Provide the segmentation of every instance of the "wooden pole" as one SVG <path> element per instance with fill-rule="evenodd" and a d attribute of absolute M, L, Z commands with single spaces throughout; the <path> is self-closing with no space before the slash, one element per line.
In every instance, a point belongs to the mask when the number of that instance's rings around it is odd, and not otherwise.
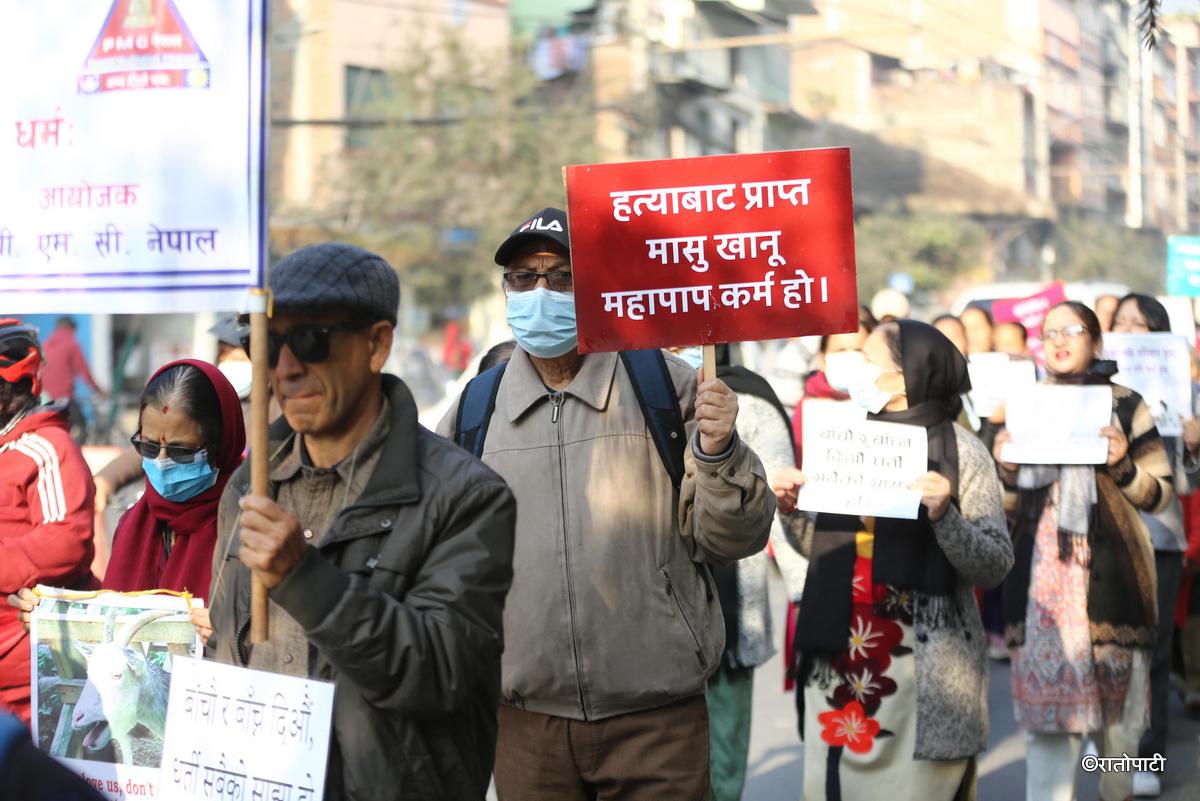
<path fill-rule="evenodd" d="M 717 376 L 717 371 L 715 349 L 715 345 L 703 345 L 703 368 L 705 381 L 714 380 Z"/>
<path fill-rule="evenodd" d="M 267 496 L 269 492 L 269 454 L 268 409 L 269 402 L 268 323 L 269 289 L 253 289 L 250 320 L 251 332 L 250 338 L 253 373 L 250 423 L 251 493 L 256 496 Z M 266 643 L 269 638 L 269 601 L 266 587 L 256 572 L 252 580 L 251 640 L 253 644 Z"/>

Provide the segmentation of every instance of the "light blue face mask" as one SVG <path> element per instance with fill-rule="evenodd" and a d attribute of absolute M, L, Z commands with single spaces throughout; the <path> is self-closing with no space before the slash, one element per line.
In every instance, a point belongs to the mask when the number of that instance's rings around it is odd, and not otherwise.
<path fill-rule="evenodd" d="M 175 462 L 166 456 L 154 459 L 143 458 L 143 469 L 154 490 L 167 501 L 184 502 L 193 498 L 215 485 L 219 472 L 208 463 L 206 450 L 196 454 L 192 463 L 188 464 Z"/>
<path fill-rule="evenodd" d="M 692 369 L 697 370 L 703 365 L 703 346 L 693 346 L 680 349 L 675 354 L 689 364 Z"/>
<path fill-rule="evenodd" d="M 870 414 L 877 414 L 891 401 L 894 395 L 879 388 L 876 383 L 882 372 L 878 366 L 869 363 L 864 365 L 856 371 L 854 377 L 849 383 L 848 392 L 851 396 L 851 400 Z"/>
<path fill-rule="evenodd" d="M 557 292 L 539 286 L 532 290 L 523 292 L 510 292 L 507 299 L 507 318 L 516 340 L 527 353 L 540 358 L 554 358 L 570 352 L 577 344 L 577 336 L 574 294 Z"/>

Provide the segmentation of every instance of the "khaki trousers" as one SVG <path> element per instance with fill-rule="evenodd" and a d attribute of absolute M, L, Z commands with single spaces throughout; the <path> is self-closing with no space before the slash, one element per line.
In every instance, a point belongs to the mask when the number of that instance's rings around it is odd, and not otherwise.
<path fill-rule="evenodd" d="M 709 737 L 707 707 L 702 695 L 660 708 L 597 721 L 581 721 L 524 711 L 503 704 L 499 708 L 499 730 L 495 769 L 495 784 L 499 801 L 706 801 L 709 789 Z"/>

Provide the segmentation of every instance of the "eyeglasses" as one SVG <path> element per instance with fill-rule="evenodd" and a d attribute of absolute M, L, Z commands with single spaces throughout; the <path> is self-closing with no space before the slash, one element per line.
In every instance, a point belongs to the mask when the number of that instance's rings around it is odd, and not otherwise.
<path fill-rule="evenodd" d="M 181 464 L 189 464 L 194 462 L 199 454 L 203 452 L 204 448 L 191 448 L 183 446 L 170 445 L 164 446 L 159 443 L 140 438 L 140 432 L 129 439 L 131 443 L 137 452 L 143 457 L 149 459 L 157 459 L 161 451 L 165 450 L 167 458 Z"/>
<path fill-rule="evenodd" d="M 1077 338 L 1084 334 L 1087 330 L 1085 326 L 1081 324 L 1075 324 L 1056 329 L 1047 329 L 1042 332 L 1042 339 L 1046 341 L 1053 341 L 1062 338 L 1068 338 L 1072 339 Z"/>
<path fill-rule="evenodd" d="M 514 291 L 519 292 L 529 291 L 535 288 L 541 278 L 545 278 L 549 289 L 553 291 L 567 292 L 573 290 L 573 273 L 569 271 L 556 271 L 543 273 L 526 271 L 504 273 L 504 280 L 507 286 Z"/>
<path fill-rule="evenodd" d="M 354 321 L 330 325 L 306 324 L 295 325 L 283 333 L 268 332 L 268 364 L 272 369 L 277 366 L 283 345 L 287 345 L 297 360 L 306 363 L 317 363 L 327 360 L 330 354 L 332 335 L 337 332 L 361 330 L 370 326 L 370 321 Z M 250 343 L 248 335 L 242 338 L 242 345 L 247 354 L 250 355 Z"/>

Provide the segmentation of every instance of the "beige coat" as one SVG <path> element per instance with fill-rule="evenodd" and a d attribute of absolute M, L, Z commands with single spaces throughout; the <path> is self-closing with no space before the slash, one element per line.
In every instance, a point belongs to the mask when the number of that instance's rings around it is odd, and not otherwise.
<path fill-rule="evenodd" d="M 560 396 L 547 390 L 527 355 L 518 347 L 503 377 L 481 459 L 506 480 L 518 501 L 514 578 L 504 614 L 503 700 L 528 711 L 582 720 L 595 720 L 652 708 L 705 692 L 707 678 L 717 667 L 724 645 L 724 629 L 714 584 L 704 562 L 726 563 L 759 552 L 767 541 L 776 505 L 760 460 L 744 443 L 736 442 L 731 453 L 717 463 L 700 460 L 687 447 L 686 476 L 676 505 L 671 482 L 648 431 L 630 381 L 616 354 L 588 354 L 576 379 Z M 680 359 L 666 355 L 690 441 L 695 442 L 694 402 L 697 374 Z M 452 439 L 457 411 L 454 406 L 442 420 L 437 432 Z"/>

